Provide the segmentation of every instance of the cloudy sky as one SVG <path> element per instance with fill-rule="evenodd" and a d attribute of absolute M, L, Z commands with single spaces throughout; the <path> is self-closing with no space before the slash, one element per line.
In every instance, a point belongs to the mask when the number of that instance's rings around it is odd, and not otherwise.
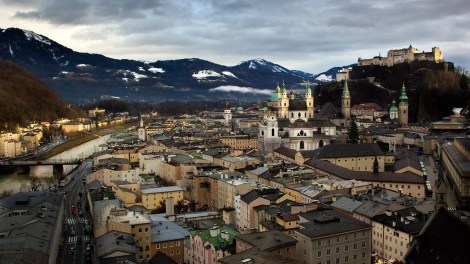
<path fill-rule="evenodd" d="M 0 28 L 17 27 L 35 31 L 77 51 L 103 54 L 110 57 L 152 61 L 195 57 L 230 66 L 252 58 L 262 58 L 279 64 L 288 68 L 317 73 L 333 67 L 355 63 L 358 57 L 371 57 L 380 53 L 384 55 L 389 49 L 406 47 L 411 44 L 421 51 L 430 51 L 434 45 L 443 49 L 444 58 L 470 70 L 470 0 L 342 0 L 327 1 L 299 0 L 86 0 L 0 0 Z"/>

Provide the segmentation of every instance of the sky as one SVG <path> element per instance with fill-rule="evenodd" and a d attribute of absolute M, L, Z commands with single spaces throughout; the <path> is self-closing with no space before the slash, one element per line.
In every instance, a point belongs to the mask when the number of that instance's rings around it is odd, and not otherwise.
<path fill-rule="evenodd" d="M 322 72 L 332 67 L 352 64 L 357 62 L 358 57 L 369 58 L 380 54 L 386 55 L 387 50 L 405 48 L 411 44 L 421 51 L 430 51 L 433 46 L 440 47 L 446 60 L 470 70 L 470 1 L 466 0 L 337 0 L 331 1 L 305 0 L 102 0 L 0 0 L 0 28 L 16 27 L 34 31 L 76 51 L 101 54 L 113 58 L 151 61 L 190 58 L 200 58 L 231 67 L 249 59 L 262 58 L 288 68 L 314 73 Z"/>

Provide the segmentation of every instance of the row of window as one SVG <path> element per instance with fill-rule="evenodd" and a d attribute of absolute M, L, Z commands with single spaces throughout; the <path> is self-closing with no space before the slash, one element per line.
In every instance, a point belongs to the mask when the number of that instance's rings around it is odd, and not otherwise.
<path fill-rule="evenodd" d="M 348 263 L 350 261 L 350 257 L 349 256 L 345 256 L 344 258 L 344 262 L 341 262 L 342 263 Z M 358 255 L 356 254 L 354 254 L 351 259 L 353 261 L 357 261 L 358 259 Z M 336 258 L 335 263 L 337 264 L 341 263 L 340 262 L 340 258 Z M 362 253 L 361 257 L 364 259 L 366 258 L 366 253 Z M 331 264 L 331 260 L 327 260 L 323 263 L 329 264 Z M 319 264 L 323 264 L 321 263 L 323 262 L 316 262 Z M 363 262 L 364 264 L 366 263 L 364 262 Z"/>
<path fill-rule="evenodd" d="M 175 243 L 177 245 L 175 246 L 180 246 L 180 241 L 176 241 L 176 243 L 174 242 L 169 242 L 169 247 L 174 247 Z M 166 243 L 162 243 L 162 248 L 167 248 L 167 243 L 165 242 Z M 160 249 L 160 244 L 156 244 L 156 249 Z"/>
<path fill-rule="evenodd" d="M 357 239 L 359 235 L 358 233 L 354 233 L 353 235 L 343 235 L 344 241 L 349 241 L 350 238 L 355 239 Z M 331 245 L 332 243 L 331 239 L 327 239 L 329 240 L 325 240 L 326 244 L 327 245 Z M 317 242 L 317 246 L 322 246 L 322 240 L 318 240 Z M 366 232 L 361 232 L 361 234 L 360 234 L 362 237 L 366 237 Z M 336 237 L 336 243 L 339 243 L 340 241 L 340 236 Z M 365 242 L 362 242 L 363 247 L 365 247 Z M 304 240 L 304 244 L 305 244 L 306 240 Z M 357 244 L 356 242 L 355 246 Z"/>

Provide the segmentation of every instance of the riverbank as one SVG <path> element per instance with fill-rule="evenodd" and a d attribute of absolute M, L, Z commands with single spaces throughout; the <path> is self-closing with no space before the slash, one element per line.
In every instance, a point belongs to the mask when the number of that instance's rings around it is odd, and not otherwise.
<path fill-rule="evenodd" d="M 119 130 L 125 129 L 136 125 L 138 122 L 130 122 L 132 123 L 123 124 L 110 127 L 95 131 L 89 132 L 85 134 L 80 135 L 61 144 L 53 148 L 49 151 L 45 153 L 41 154 L 36 157 L 37 160 L 43 160 L 48 159 L 66 151 L 90 141 L 106 135 L 111 134 Z"/>

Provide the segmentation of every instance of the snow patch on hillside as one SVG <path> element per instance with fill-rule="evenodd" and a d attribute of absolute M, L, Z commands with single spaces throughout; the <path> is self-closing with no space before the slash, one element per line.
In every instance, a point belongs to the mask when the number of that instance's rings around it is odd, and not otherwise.
<path fill-rule="evenodd" d="M 226 86 L 221 86 L 214 88 L 209 89 L 209 92 L 230 92 L 249 93 L 257 94 L 270 95 L 272 94 L 272 91 L 268 89 L 260 89 L 249 87 L 244 87 L 228 85 L 224 85 Z"/>
<path fill-rule="evenodd" d="M 161 68 L 152 67 L 147 70 L 153 73 L 163 73 L 166 71 Z"/>
<path fill-rule="evenodd" d="M 221 74 L 218 73 L 214 71 L 210 70 L 202 70 L 195 73 L 193 73 L 192 76 L 194 78 L 199 79 L 197 80 L 204 79 L 205 79 L 209 77 L 221 77 Z"/>
<path fill-rule="evenodd" d="M 35 39 L 35 40 L 48 45 L 52 45 L 51 44 L 50 40 L 47 39 L 31 31 L 27 30 L 23 30 L 24 33 L 27 39 L 30 41 L 33 39 Z"/>
<path fill-rule="evenodd" d="M 134 72 L 130 71 L 129 73 L 134 76 L 134 80 L 137 81 L 138 81 L 143 78 L 150 78 L 147 75 L 141 74 Z"/>
<path fill-rule="evenodd" d="M 237 78 L 239 77 L 237 77 L 232 73 L 228 71 L 223 71 L 222 74 L 230 77 Z"/>
<path fill-rule="evenodd" d="M 77 64 L 76 66 L 77 68 L 92 67 L 92 65 L 86 64 Z"/>
<path fill-rule="evenodd" d="M 328 82 L 333 81 L 332 76 L 333 75 L 328 75 L 322 74 L 318 76 L 315 79 L 319 81 L 321 81 Z"/>

